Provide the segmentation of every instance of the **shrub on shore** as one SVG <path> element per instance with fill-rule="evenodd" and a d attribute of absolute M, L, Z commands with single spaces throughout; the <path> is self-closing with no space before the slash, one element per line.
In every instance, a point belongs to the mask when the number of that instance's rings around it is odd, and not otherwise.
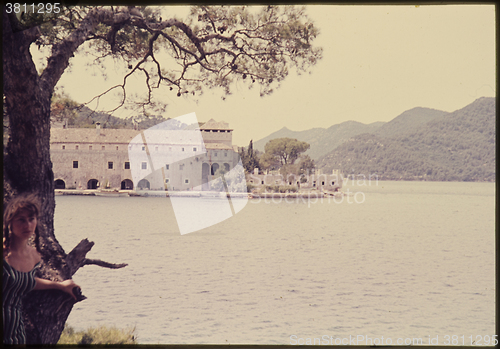
<path fill-rule="evenodd" d="M 263 187 L 265 192 L 280 193 L 294 193 L 298 191 L 298 188 L 294 186 L 290 185 L 266 185 L 264 186 Z"/>
<path fill-rule="evenodd" d="M 114 326 L 110 327 L 103 325 L 96 327 L 91 327 L 84 331 L 75 331 L 73 327 L 66 325 L 57 344 L 137 344 L 135 328 L 120 329 Z"/>

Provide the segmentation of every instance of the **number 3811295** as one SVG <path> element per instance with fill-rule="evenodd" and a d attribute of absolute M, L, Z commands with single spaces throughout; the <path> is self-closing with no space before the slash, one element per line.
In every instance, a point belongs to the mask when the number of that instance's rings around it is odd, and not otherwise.
<path fill-rule="evenodd" d="M 7 3 L 5 5 L 7 13 L 14 13 L 18 14 L 22 12 L 27 13 L 35 13 L 39 14 L 50 13 L 60 13 L 61 8 L 59 7 L 60 3 L 40 3 L 36 4 L 34 3 L 30 4 L 24 3 L 25 4 L 17 3 Z"/>

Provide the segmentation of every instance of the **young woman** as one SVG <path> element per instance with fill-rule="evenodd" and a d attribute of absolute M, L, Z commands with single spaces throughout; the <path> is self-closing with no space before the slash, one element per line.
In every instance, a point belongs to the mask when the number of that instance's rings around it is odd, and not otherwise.
<path fill-rule="evenodd" d="M 41 257 L 37 249 L 29 245 L 30 238 L 34 236 L 35 244 L 38 249 L 38 217 L 40 210 L 39 200 L 33 195 L 20 195 L 9 202 L 4 211 L 3 224 L 3 290 L 2 294 L 3 302 L 3 332 L 5 344 L 26 344 L 26 336 L 22 316 L 22 299 L 30 290 L 59 289 L 68 293 L 77 300 L 72 291 L 74 287 L 79 287 L 71 280 L 66 280 L 62 282 L 56 282 L 35 277 L 35 272 L 41 261 Z"/>

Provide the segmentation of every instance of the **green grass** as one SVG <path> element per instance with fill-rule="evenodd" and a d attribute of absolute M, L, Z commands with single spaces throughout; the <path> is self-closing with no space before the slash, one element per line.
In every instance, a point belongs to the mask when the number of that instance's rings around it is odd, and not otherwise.
<path fill-rule="evenodd" d="M 84 331 L 75 331 L 73 327 L 66 325 L 57 344 L 137 344 L 135 328 L 120 329 L 114 326 L 110 327 L 104 325 L 97 327 L 91 327 Z"/>

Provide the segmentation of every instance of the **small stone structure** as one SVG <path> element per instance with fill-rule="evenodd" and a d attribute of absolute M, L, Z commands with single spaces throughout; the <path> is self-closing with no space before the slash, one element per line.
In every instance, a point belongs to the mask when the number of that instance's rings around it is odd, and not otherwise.
<path fill-rule="evenodd" d="M 303 177 L 306 179 L 301 181 L 301 176 L 290 174 L 286 177 L 278 173 L 273 173 L 259 174 L 256 168 L 252 174 L 247 175 L 247 183 L 251 184 L 256 187 L 260 187 L 265 185 L 272 186 L 292 186 L 298 189 L 309 189 L 307 190 L 315 189 L 323 191 L 329 191 L 334 192 L 339 190 L 342 188 L 343 178 L 339 171 L 340 170 L 333 170 L 331 174 L 323 174 L 321 170 L 317 169 L 314 174 L 306 175 Z"/>

